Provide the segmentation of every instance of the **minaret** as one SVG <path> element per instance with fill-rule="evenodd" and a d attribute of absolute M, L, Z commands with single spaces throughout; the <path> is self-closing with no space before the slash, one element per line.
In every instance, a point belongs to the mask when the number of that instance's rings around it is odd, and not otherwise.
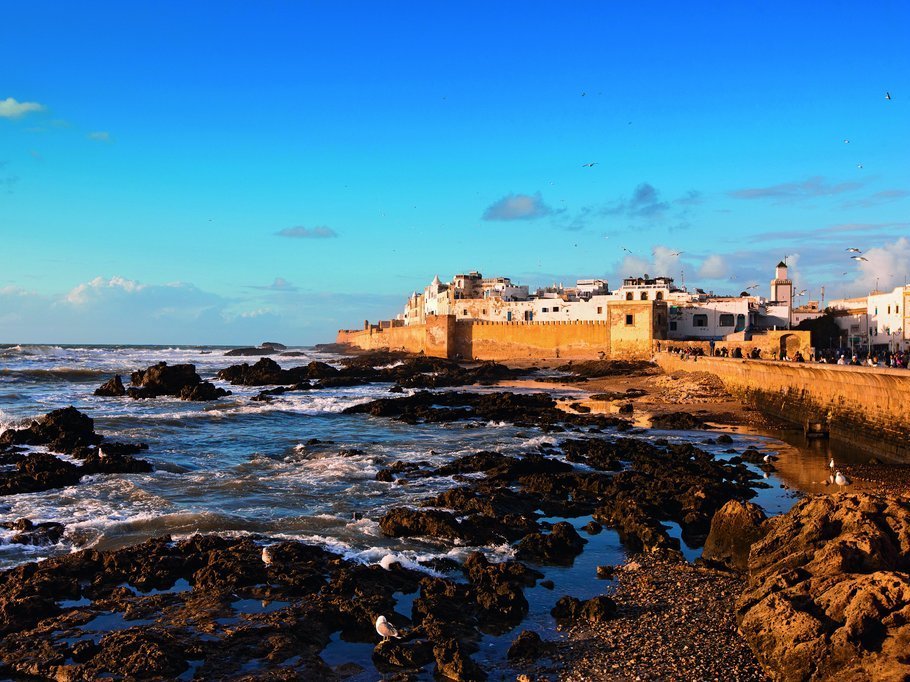
<path fill-rule="evenodd" d="M 771 281 L 770 286 L 771 300 L 780 304 L 785 304 L 788 309 L 788 329 L 790 325 L 792 307 L 793 291 L 793 283 L 788 277 L 788 268 L 785 262 L 782 261 L 777 264 L 775 275 L 775 279 Z"/>

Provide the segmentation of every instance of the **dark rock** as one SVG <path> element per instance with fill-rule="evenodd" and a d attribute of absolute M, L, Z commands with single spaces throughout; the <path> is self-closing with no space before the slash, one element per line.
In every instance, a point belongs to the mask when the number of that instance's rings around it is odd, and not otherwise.
<path fill-rule="evenodd" d="M 14 544 L 31 545 L 54 545 L 64 536 L 65 528 L 63 524 L 55 522 L 47 522 L 36 524 L 25 518 L 12 522 L 2 523 L 1 526 L 11 530 L 19 531 L 9 541 Z"/>
<path fill-rule="evenodd" d="M 615 569 L 613 566 L 607 565 L 602 565 L 597 567 L 596 569 L 597 579 L 611 579 L 614 577 Z"/>
<path fill-rule="evenodd" d="M 593 360 L 567 364 L 559 367 L 559 371 L 571 373 L 578 377 L 593 378 L 612 376 L 642 376 L 656 374 L 661 370 L 653 363 L 646 361 L 606 360 Z"/>
<path fill-rule="evenodd" d="M 126 394 L 126 390 L 122 382 L 120 375 L 115 375 L 114 377 L 103 384 L 93 392 L 95 396 L 114 397 L 121 397 Z"/>
<path fill-rule="evenodd" d="M 541 639 L 538 633 L 526 630 L 521 632 L 517 638 L 511 644 L 507 654 L 509 660 L 523 659 L 532 661 L 536 660 L 547 653 L 548 647 Z"/>
<path fill-rule="evenodd" d="M 722 434 L 716 438 L 716 442 L 722 444 L 728 444 L 734 442 L 733 438 L 727 434 Z"/>
<path fill-rule="evenodd" d="M 473 682 L 485 680 L 487 675 L 469 656 L 463 645 L 457 639 L 449 639 L 434 646 L 433 651 L 436 662 L 436 674 L 456 681 Z"/>
<path fill-rule="evenodd" d="M 602 532 L 603 528 L 601 524 L 596 522 L 592 520 L 582 528 L 589 534 L 592 535 L 596 535 Z"/>
<path fill-rule="evenodd" d="M 275 354 L 277 351 L 270 347 L 244 347 L 227 351 L 224 355 L 227 356 L 256 356 Z"/>
<path fill-rule="evenodd" d="M 720 562 L 732 568 L 743 571 L 747 569 L 750 549 L 752 544 L 764 536 L 763 526 L 766 516 L 762 509 L 756 504 L 734 500 L 730 500 L 714 514 L 702 554 L 702 559 Z"/>
<path fill-rule="evenodd" d="M 600 623 L 615 617 L 617 609 L 615 602 L 608 597 L 601 595 L 586 601 L 582 601 L 574 597 L 566 596 L 559 599 L 557 603 L 551 611 L 551 615 L 558 621 L 570 621 L 585 620 L 591 623 Z"/>
<path fill-rule="evenodd" d="M 178 397 L 183 400 L 194 401 L 211 401 L 226 396 L 231 395 L 232 392 L 216 386 L 209 382 L 202 382 L 193 386 L 186 386 L 178 393 Z"/>
<path fill-rule="evenodd" d="M 581 553 L 587 541 L 581 538 L 573 526 L 566 522 L 557 522 L 549 534 L 533 533 L 523 538 L 516 548 L 516 557 L 523 560 L 530 560 L 535 562 L 562 565 L 570 565 L 574 561 L 574 557 Z"/>
<path fill-rule="evenodd" d="M 203 401 L 214 400 L 230 393 L 207 382 L 203 382 L 197 373 L 193 364 L 185 364 L 169 365 L 165 362 L 160 362 L 145 369 L 136 371 L 131 374 L 131 387 L 126 390 L 126 394 L 133 399 L 148 399 L 163 396 L 174 396 L 184 400 L 198 400 Z"/>
<path fill-rule="evenodd" d="M 287 346 L 283 344 L 276 342 L 272 342 L 269 341 L 265 342 L 260 343 L 260 348 L 267 349 L 283 351 L 287 350 Z"/>
<path fill-rule="evenodd" d="M 47 445 L 49 449 L 58 452 L 70 453 L 78 448 L 96 445 L 101 442 L 102 437 L 94 433 L 93 420 L 73 407 L 67 407 L 50 412 L 39 420 L 35 421 L 26 429 L 9 429 L 0 434 L 0 445 Z"/>
<path fill-rule="evenodd" d="M 674 413 L 666 413 L 655 415 L 651 418 L 651 427 L 656 429 L 669 430 L 695 430 L 705 428 L 704 420 L 692 414 L 685 412 L 678 412 Z"/>
<path fill-rule="evenodd" d="M 396 640 L 390 640 L 378 643 L 375 647 L 372 656 L 374 662 L 380 669 L 399 668 L 421 668 L 434 660 L 433 644 L 425 640 L 404 641 Z"/>
<path fill-rule="evenodd" d="M 553 581 L 549 579 L 544 580 L 540 581 L 539 585 L 545 589 L 552 590 L 556 587 Z"/>

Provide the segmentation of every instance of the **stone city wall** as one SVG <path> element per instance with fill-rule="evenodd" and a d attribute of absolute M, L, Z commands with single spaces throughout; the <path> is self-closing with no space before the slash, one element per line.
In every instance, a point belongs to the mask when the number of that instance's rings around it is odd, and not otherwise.
<path fill-rule="evenodd" d="M 884 460 L 910 462 L 910 371 L 897 369 L 703 357 L 685 362 L 676 354 L 662 352 L 656 355 L 656 360 L 665 372 L 684 371 L 703 371 L 717 375 L 733 395 L 764 412 L 791 422 L 805 426 L 807 422 L 825 424 L 832 439 L 851 445 Z"/>
<path fill-rule="evenodd" d="M 547 322 L 494 322 L 467 320 L 456 320 L 454 316 L 429 316 L 426 324 L 383 328 L 371 326 L 363 330 L 343 330 L 338 333 L 337 342 L 366 350 L 400 350 L 440 357 L 491 360 L 568 358 L 573 359 L 622 358 L 651 358 L 654 320 L 649 307 L 637 305 L 617 306 L 617 315 L 633 314 L 635 324 L 625 325 L 618 329 L 608 321 Z"/>

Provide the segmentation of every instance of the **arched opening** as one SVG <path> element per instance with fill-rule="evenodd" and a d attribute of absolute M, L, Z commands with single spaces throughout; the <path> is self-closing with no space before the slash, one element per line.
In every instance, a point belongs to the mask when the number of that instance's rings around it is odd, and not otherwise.
<path fill-rule="evenodd" d="M 798 336 L 794 334 L 785 334 L 780 339 L 780 357 L 782 358 L 786 356 L 791 357 L 800 349 L 800 341 Z"/>
<path fill-rule="evenodd" d="M 631 292 L 627 292 L 626 296 L 626 300 L 629 301 L 633 300 L 633 293 Z"/>
<path fill-rule="evenodd" d="M 640 299 L 643 300 L 648 300 L 648 292 L 641 292 Z"/>
<path fill-rule="evenodd" d="M 657 301 L 663 300 L 663 292 L 660 292 L 660 291 L 656 293 L 655 300 L 659 300 Z"/>

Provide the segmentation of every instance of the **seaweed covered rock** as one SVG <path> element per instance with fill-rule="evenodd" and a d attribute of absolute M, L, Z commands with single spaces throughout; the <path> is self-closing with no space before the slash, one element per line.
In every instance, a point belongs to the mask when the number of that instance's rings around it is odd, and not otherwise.
<path fill-rule="evenodd" d="M 25 429 L 9 429 L 0 434 L 0 445 L 46 445 L 50 449 L 57 452 L 71 453 L 81 447 L 96 445 L 101 442 L 102 437 L 94 432 L 94 423 L 92 419 L 75 408 L 71 406 L 55 410 L 35 421 Z"/>

